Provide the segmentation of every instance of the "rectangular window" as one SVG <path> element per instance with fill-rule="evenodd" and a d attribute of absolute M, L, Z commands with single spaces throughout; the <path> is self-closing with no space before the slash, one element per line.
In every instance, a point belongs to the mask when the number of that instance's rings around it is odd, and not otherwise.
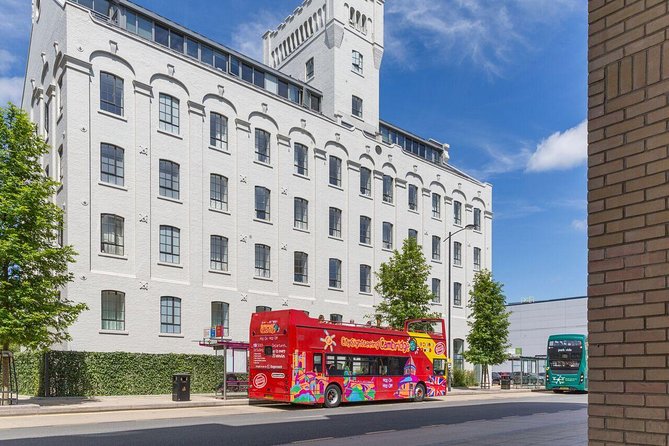
<path fill-rule="evenodd" d="M 332 237 L 341 238 L 342 234 L 342 227 L 341 229 L 342 221 L 342 211 L 336 208 L 330 207 L 329 210 L 329 235 Z"/>
<path fill-rule="evenodd" d="M 214 52 L 212 48 L 208 46 L 204 45 L 201 45 L 201 61 L 206 64 L 212 66 L 213 66 L 214 60 Z"/>
<path fill-rule="evenodd" d="M 216 271 L 228 271 L 228 239 L 222 236 L 212 235 L 210 238 L 210 269 Z"/>
<path fill-rule="evenodd" d="M 308 201 L 304 199 L 296 197 L 294 200 L 294 227 L 298 229 L 304 230 L 308 230 Z"/>
<path fill-rule="evenodd" d="M 460 242 L 454 242 L 453 245 L 453 264 L 456 265 L 461 265 L 462 257 L 461 258 L 462 250 L 462 246 Z"/>
<path fill-rule="evenodd" d="M 210 208 L 224 211 L 228 211 L 228 178 L 215 174 L 210 174 Z"/>
<path fill-rule="evenodd" d="M 363 117 L 363 100 L 360 98 L 356 96 L 352 96 L 352 115 L 361 118 Z"/>
<path fill-rule="evenodd" d="M 371 196 L 371 181 L 372 175 L 371 170 L 363 167 L 360 167 L 360 194 L 366 196 Z"/>
<path fill-rule="evenodd" d="M 56 174 L 59 182 L 63 183 L 64 178 L 65 174 L 64 153 L 64 147 L 62 146 L 58 148 L 57 157 L 56 163 L 57 161 L 56 170 Z"/>
<path fill-rule="evenodd" d="M 473 251 L 474 263 L 474 271 L 480 271 L 481 269 L 481 249 L 475 247 Z"/>
<path fill-rule="evenodd" d="M 289 84 L 288 89 L 288 99 L 292 102 L 299 104 L 301 103 L 301 89 L 293 84 Z"/>
<path fill-rule="evenodd" d="M 104 111 L 118 115 L 123 117 L 124 111 L 124 83 L 123 79 L 114 75 L 104 72 L 100 72 L 100 109 Z"/>
<path fill-rule="evenodd" d="M 408 205 L 410 210 L 417 211 L 418 209 L 418 187 L 414 185 L 409 185 L 408 190 Z"/>
<path fill-rule="evenodd" d="M 360 292 L 365 293 L 371 293 L 371 267 L 368 265 L 360 265 Z"/>
<path fill-rule="evenodd" d="M 474 214 L 473 212 L 474 222 L 474 230 L 479 231 L 481 230 L 481 210 L 477 208 L 474 208 Z"/>
<path fill-rule="evenodd" d="M 330 155 L 329 160 L 329 184 L 340 187 L 342 186 L 342 163 L 341 159 Z"/>
<path fill-rule="evenodd" d="M 145 17 L 137 14 L 129 10 L 126 10 L 126 29 L 131 32 L 138 35 L 143 38 L 150 40 L 153 40 L 153 22 Z"/>
<path fill-rule="evenodd" d="M 244 81 L 251 83 L 253 82 L 253 67 L 249 65 L 242 63 L 241 68 L 242 68 L 241 72 L 242 74 L 241 76 Z"/>
<path fill-rule="evenodd" d="M 191 57 L 197 59 L 199 59 L 199 51 L 200 43 L 195 40 L 188 38 L 186 38 L 186 54 Z"/>
<path fill-rule="evenodd" d="M 278 94 L 278 81 L 277 77 L 266 72 L 265 77 L 265 89 L 270 92 L 274 94 Z"/>
<path fill-rule="evenodd" d="M 179 100 L 169 95 L 161 93 L 159 96 L 159 128 L 164 131 L 177 134 L 179 133 L 180 125 Z"/>
<path fill-rule="evenodd" d="M 308 282 L 308 255 L 303 252 L 294 252 L 294 281 L 298 283 L 307 284 Z"/>
<path fill-rule="evenodd" d="M 393 203 L 394 193 L 393 178 L 388 175 L 383 175 L 383 201 L 389 203 Z"/>
<path fill-rule="evenodd" d="M 219 70 L 225 72 L 227 71 L 228 59 L 227 55 L 222 53 L 216 52 L 214 52 L 214 67 Z"/>
<path fill-rule="evenodd" d="M 364 216 L 360 216 L 360 243 L 368 245 L 371 245 L 371 218 Z"/>
<path fill-rule="evenodd" d="M 458 282 L 454 282 L 453 287 L 453 305 L 458 307 L 462 306 L 462 284 Z"/>
<path fill-rule="evenodd" d="M 157 23 L 155 25 L 155 42 L 167 47 L 169 47 L 169 29 Z"/>
<path fill-rule="evenodd" d="M 305 69 L 306 79 L 309 80 L 314 77 L 314 58 L 310 58 L 306 63 L 305 65 Z"/>
<path fill-rule="evenodd" d="M 437 236 L 432 236 L 432 259 L 436 261 L 440 261 L 441 260 L 440 256 L 441 252 L 441 238 Z"/>
<path fill-rule="evenodd" d="M 256 69 L 254 69 L 254 79 L 253 83 L 257 86 L 264 89 L 265 87 L 265 73 Z"/>
<path fill-rule="evenodd" d="M 454 219 L 454 224 L 457 225 L 461 225 L 462 223 L 462 203 L 458 201 L 454 201 L 453 203 Z"/>
<path fill-rule="evenodd" d="M 50 113 L 51 101 L 50 101 L 45 104 L 44 113 L 44 121 L 43 125 L 45 136 L 48 139 L 49 134 L 50 130 Z"/>
<path fill-rule="evenodd" d="M 255 277 L 269 278 L 271 277 L 270 262 L 270 247 L 265 245 L 259 244 L 255 244 Z"/>
<path fill-rule="evenodd" d="M 341 284 L 341 260 L 332 258 L 329 258 L 329 287 L 332 288 L 340 289 L 342 285 Z"/>
<path fill-rule="evenodd" d="M 160 238 L 159 242 L 160 248 L 160 261 L 165 263 L 180 264 L 180 229 L 170 226 L 166 226 L 160 225 Z"/>
<path fill-rule="evenodd" d="M 121 256 L 124 256 L 124 219 L 118 216 L 109 214 L 101 214 L 101 252 L 103 253 Z"/>
<path fill-rule="evenodd" d="M 383 248 L 386 249 L 392 249 L 393 247 L 393 226 L 391 223 L 387 222 L 383 222 Z"/>
<path fill-rule="evenodd" d="M 270 164 L 270 134 L 266 131 L 259 129 L 255 129 L 255 142 L 256 158 L 260 163 Z"/>
<path fill-rule="evenodd" d="M 212 112 L 210 115 L 210 145 L 219 149 L 226 150 L 228 149 L 228 120 L 225 116 Z"/>
<path fill-rule="evenodd" d="M 418 236 L 418 231 L 414 229 L 408 229 L 408 238 L 413 238 L 411 239 L 417 240 Z"/>
<path fill-rule="evenodd" d="M 179 164 L 166 160 L 159 160 L 159 192 L 160 196 L 166 197 L 178 200 L 180 196 Z"/>
<path fill-rule="evenodd" d="M 113 291 L 102 291 L 101 296 L 101 330 L 125 331 L 125 295 L 123 292 Z"/>
<path fill-rule="evenodd" d="M 439 303 L 440 301 L 440 287 L 441 283 L 440 279 L 434 278 L 432 280 L 432 296 L 433 294 L 432 302 L 435 303 Z"/>
<path fill-rule="evenodd" d="M 184 51 L 184 36 L 173 31 L 170 31 L 170 47 L 171 49 L 181 53 L 185 52 Z"/>
<path fill-rule="evenodd" d="M 259 186 L 255 186 L 255 207 L 256 219 L 268 221 L 270 220 L 270 199 L 271 193 L 269 189 Z"/>
<path fill-rule="evenodd" d="M 299 175 L 308 176 L 308 148 L 302 144 L 296 143 L 294 150 L 294 162 L 295 172 Z"/>
<path fill-rule="evenodd" d="M 229 304 L 225 302 L 211 302 L 211 327 L 223 326 L 223 331 L 222 335 L 225 337 L 229 336 Z"/>
<path fill-rule="evenodd" d="M 124 186 L 124 150 L 118 147 L 109 144 L 101 143 L 101 181 L 103 182 L 120 186 Z"/>
<path fill-rule="evenodd" d="M 432 214 L 433 218 L 440 219 L 441 219 L 441 197 L 439 194 L 433 193 L 432 196 Z"/>
<path fill-rule="evenodd" d="M 174 297 L 161 297 L 161 333 L 173 334 L 177 334 L 181 333 L 181 299 Z"/>
<path fill-rule="evenodd" d="M 352 53 L 352 70 L 357 73 L 359 74 L 363 74 L 363 56 L 360 52 L 353 50 Z"/>

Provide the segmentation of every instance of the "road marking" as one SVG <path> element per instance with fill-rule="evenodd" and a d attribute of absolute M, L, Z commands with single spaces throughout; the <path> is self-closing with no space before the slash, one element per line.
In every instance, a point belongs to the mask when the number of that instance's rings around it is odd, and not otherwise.
<path fill-rule="evenodd" d="M 318 441 L 334 439 L 334 437 L 321 437 L 323 438 L 318 438 L 305 440 L 295 441 L 290 444 L 300 444 L 314 442 Z"/>
<path fill-rule="evenodd" d="M 396 430 L 392 429 L 394 430 L 386 430 L 378 431 L 368 432 L 364 434 L 366 435 L 371 435 L 387 433 L 396 432 Z"/>

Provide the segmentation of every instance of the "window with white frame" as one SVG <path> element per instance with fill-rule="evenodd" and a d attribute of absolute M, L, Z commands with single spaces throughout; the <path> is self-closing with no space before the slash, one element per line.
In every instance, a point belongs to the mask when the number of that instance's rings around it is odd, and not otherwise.
<path fill-rule="evenodd" d="M 332 237 L 341 238 L 342 234 L 342 211 L 339 209 L 330 206 L 329 211 L 329 235 Z"/>
<path fill-rule="evenodd" d="M 371 196 L 372 177 L 372 173 L 370 169 L 361 166 L 360 171 L 360 194 L 366 196 Z"/>
<path fill-rule="evenodd" d="M 314 59 L 313 57 L 308 60 L 307 61 L 305 65 L 305 71 L 306 79 L 309 80 L 313 78 L 315 74 L 314 65 Z"/>
<path fill-rule="evenodd" d="M 454 220 L 454 224 L 457 225 L 461 225 L 462 223 L 462 203 L 458 201 L 454 201 L 453 204 Z"/>
<path fill-rule="evenodd" d="M 360 243 L 367 245 L 371 245 L 371 218 L 364 216 L 360 216 Z"/>
<path fill-rule="evenodd" d="M 408 237 L 417 241 L 418 235 L 418 231 L 414 229 L 410 228 L 409 230 L 408 228 Z"/>
<path fill-rule="evenodd" d="M 269 189 L 259 186 L 255 186 L 255 211 L 256 219 L 260 220 L 269 221 L 271 216 L 270 212 L 271 208 L 270 205 L 271 193 Z"/>
<path fill-rule="evenodd" d="M 453 264 L 456 265 L 461 265 L 462 257 L 462 244 L 459 242 L 454 242 L 453 245 Z"/>
<path fill-rule="evenodd" d="M 266 245 L 262 244 L 255 244 L 255 276 L 263 278 L 271 278 L 271 268 L 270 247 Z"/>
<path fill-rule="evenodd" d="M 107 112 L 121 116 L 124 114 L 124 83 L 123 79 L 112 74 L 104 72 L 100 72 L 100 109 Z"/>
<path fill-rule="evenodd" d="M 473 225 L 474 223 L 474 230 L 479 231 L 481 230 L 481 210 L 477 208 L 474 208 L 473 214 L 474 220 Z"/>
<path fill-rule="evenodd" d="M 393 227 L 392 223 L 387 222 L 383 222 L 382 239 L 382 245 L 384 249 L 393 249 Z"/>
<path fill-rule="evenodd" d="M 294 252 L 294 280 L 296 283 L 307 284 L 308 282 L 308 254 L 303 252 Z"/>
<path fill-rule="evenodd" d="M 160 261 L 165 263 L 178 264 L 180 263 L 180 229 L 171 226 L 161 225 L 160 228 L 160 238 L 159 242 L 160 256 Z"/>
<path fill-rule="evenodd" d="M 60 146 L 57 153 L 57 178 L 60 183 L 63 183 L 63 180 L 65 175 L 64 152 L 64 146 Z"/>
<path fill-rule="evenodd" d="M 388 175 L 383 175 L 383 201 L 389 203 L 393 203 L 394 195 L 394 181 L 392 177 Z"/>
<path fill-rule="evenodd" d="M 306 199 L 295 197 L 294 200 L 294 227 L 298 229 L 304 230 L 308 230 L 308 202 Z"/>
<path fill-rule="evenodd" d="M 270 133 L 267 132 L 261 129 L 255 129 L 255 145 L 256 159 L 260 162 L 266 164 L 270 164 L 271 159 L 270 154 L 271 154 L 270 139 Z"/>
<path fill-rule="evenodd" d="M 228 239 L 225 237 L 217 235 L 210 235 L 210 269 L 214 271 L 228 271 Z"/>
<path fill-rule="evenodd" d="M 102 143 L 101 146 L 101 175 L 100 179 L 102 182 L 119 186 L 124 186 L 124 150 L 121 148 L 110 144 Z"/>
<path fill-rule="evenodd" d="M 229 304 L 225 302 L 215 301 L 211 303 L 211 327 L 223 326 L 223 336 L 225 337 L 229 336 Z"/>
<path fill-rule="evenodd" d="M 440 279 L 434 278 L 432 278 L 432 302 L 434 303 L 438 303 L 440 302 L 441 294 L 441 283 Z"/>
<path fill-rule="evenodd" d="M 353 97 L 352 95 L 352 115 L 361 118 L 363 117 L 363 101 L 361 98 L 354 95 Z"/>
<path fill-rule="evenodd" d="M 228 118 L 218 113 L 212 112 L 210 115 L 210 146 L 223 150 L 228 150 Z"/>
<path fill-rule="evenodd" d="M 408 188 L 408 203 L 409 209 L 413 211 L 417 211 L 418 209 L 418 187 L 414 185 L 410 184 Z"/>
<path fill-rule="evenodd" d="M 441 219 L 441 197 L 439 194 L 433 193 L 432 196 L 432 217 L 437 219 Z"/>
<path fill-rule="evenodd" d="M 125 331 L 125 293 L 117 291 L 107 290 L 101 292 L 101 330 L 120 331 Z"/>
<path fill-rule="evenodd" d="M 453 305 L 459 307 L 463 306 L 462 305 L 462 284 L 458 282 L 454 282 L 453 287 Z"/>
<path fill-rule="evenodd" d="M 294 165 L 296 174 L 304 176 L 308 176 L 308 148 L 304 145 L 297 143 L 296 142 L 294 150 Z"/>
<path fill-rule="evenodd" d="M 359 52 L 353 49 L 352 54 L 352 70 L 357 73 L 359 74 L 363 74 L 364 69 L 363 62 L 363 55 Z"/>
<path fill-rule="evenodd" d="M 342 287 L 341 276 L 341 264 L 342 264 L 341 260 L 333 258 L 329 258 L 329 287 L 339 289 Z"/>
<path fill-rule="evenodd" d="M 360 285 L 359 290 L 363 293 L 371 293 L 371 266 L 362 264 L 360 266 Z"/>
<path fill-rule="evenodd" d="M 159 98 L 159 127 L 161 130 L 176 134 L 178 134 L 180 130 L 180 119 L 179 100 L 167 94 L 160 93 Z"/>
<path fill-rule="evenodd" d="M 179 164 L 166 160 L 161 159 L 159 162 L 159 192 L 160 196 L 178 200 L 180 196 L 180 179 L 179 174 L 180 168 Z"/>
<path fill-rule="evenodd" d="M 101 252 L 103 253 L 121 256 L 124 256 L 124 218 L 119 216 L 110 214 L 101 214 Z"/>
<path fill-rule="evenodd" d="M 476 246 L 473 250 L 474 266 L 474 271 L 480 271 L 481 269 L 481 249 L 477 247 Z"/>
<path fill-rule="evenodd" d="M 334 156 L 329 156 L 329 184 L 340 187 L 342 186 L 342 160 Z"/>
<path fill-rule="evenodd" d="M 176 297 L 165 296 L 161 298 L 161 333 L 170 334 L 181 334 L 181 299 Z"/>
<path fill-rule="evenodd" d="M 210 174 L 210 208 L 223 211 L 228 211 L 228 179 L 222 175 L 214 174 Z"/>
<path fill-rule="evenodd" d="M 439 261 L 441 260 L 441 238 L 437 236 L 432 236 L 432 260 Z"/>

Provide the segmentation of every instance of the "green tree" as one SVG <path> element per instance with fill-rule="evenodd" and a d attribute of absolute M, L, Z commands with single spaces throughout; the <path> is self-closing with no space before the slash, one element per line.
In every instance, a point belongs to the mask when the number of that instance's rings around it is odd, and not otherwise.
<path fill-rule="evenodd" d="M 433 299 L 433 295 L 427 284 L 430 268 L 415 238 L 410 237 L 404 240 L 401 252 L 395 250 L 390 260 L 386 263 L 381 264 L 380 271 L 376 274 L 378 282 L 374 289 L 382 296 L 382 301 L 374 307 L 376 321 L 386 321 L 390 327 L 399 329 L 403 328 L 405 320 L 410 319 L 440 317 L 437 313 L 430 313 L 430 303 Z"/>
<path fill-rule="evenodd" d="M 481 365 L 483 378 L 481 382 L 482 387 L 488 385 L 488 365 L 502 364 L 507 358 L 509 317 L 510 313 L 506 312 L 505 297 L 502 291 L 503 287 L 501 283 L 494 281 L 490 271 L 485 270 L 476 274 L 468 306 L 471 311 L 468 323 L 470 330 L 467 339 L 469 349 L 464 352 L 464 358 L 472 363 Z"/>
<path fill-rule="evenodd" d="M 56 236 L 63 225 L 63 212 L 52 200 L 59 184 L 46 176 L 40 164 L 40 157 L 49 152 L 49 146 L 37 134 L 34 126 L 23 111 L 11 104 L 6 108 L 0 108 L 0 349 L 5 350 L 22 347 L 32 350 L 44 349 L 55 343 L 69 340 L 67 329 L 86 307 L 61 298 L 59 289 L 72 280 L 72 274 L 68 272 L 68 264 L 74 262 L 75 250 L 70 246 L 58 246 Z M 3 358 L 2 386 L 6 392 L 9 385 L 9 358 Z"/>

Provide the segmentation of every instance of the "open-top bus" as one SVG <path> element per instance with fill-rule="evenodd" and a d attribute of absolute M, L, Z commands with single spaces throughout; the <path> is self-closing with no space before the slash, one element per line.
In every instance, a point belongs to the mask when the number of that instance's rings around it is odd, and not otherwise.
<path fill-rule="evenodd" d="M 588 391 L 587 350 L 587 339 L 585 335 L 575 334 L 561 334 L 549 336 L 547 348 L 546 371 L 546 389 L 556 392 L 569 391 Z"/>
<path fill-rule="evenodd" d="M 402 399 L 422 400 L 426 397 L 446 395 L 446 345 L 443 319 L 426 319 L 407 321 L 403 331 L 364 325 L 348 324 L 311 318 L 301 310 L 281 310 L 253 314 L 250 322 L 249 395 L 250 399 L 262 399 L 312 405 L 321 404 L 327 407 L 336 407 L 342 402 L 351 402 Z"/>

